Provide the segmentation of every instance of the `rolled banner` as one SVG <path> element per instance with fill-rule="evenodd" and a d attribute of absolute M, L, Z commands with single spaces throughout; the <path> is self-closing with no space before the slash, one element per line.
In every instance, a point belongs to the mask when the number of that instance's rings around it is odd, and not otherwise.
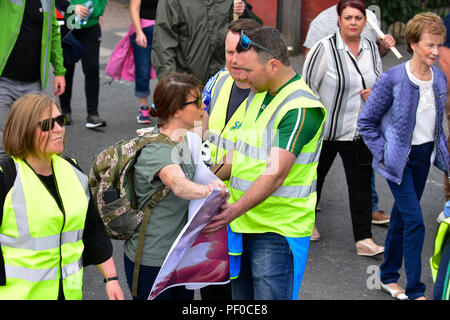
<path fill-rule="evenodd" d="M 371 19 L 369 15 L 366 15 L 367 21 L 369 24 L 375 31 L 378 35 L 379 37 L 384 38 L 385 34 L 384 34 L 376 23 Z M 395 55 L 398 59 L 402 59 L 402 56 L 398 50 L 393 46 L 394 47 L 390 47 L 390 49 Z"/>

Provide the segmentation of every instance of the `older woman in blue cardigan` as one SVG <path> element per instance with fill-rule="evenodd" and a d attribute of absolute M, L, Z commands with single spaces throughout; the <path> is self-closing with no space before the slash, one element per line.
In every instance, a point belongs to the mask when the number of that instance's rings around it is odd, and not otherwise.
<path fill-rule="evenodd" d="M 371 94 L 361 113 L 358 122 L 360 133 L 373 155 L 373 168 L 386 178 L 395 200 L 391 215 L 391 219 L 385 243 L 384 261 L 380 268 L 382 288 L 396 299 L 425 299 L 425 286 L 421 281 L 421 255 L 425 234 L 425 230 L 420 202 L 431 164 L 448 173 L 450 168 L 448 151 L 442 124 L 446 94 L 446 79 L 443 73 L 433 66 L 439 56 L 439 49 L 445 38 L 446 30 L 441 18 L 430 12 L 417 14 L 408 22 L 405 35 L 408 51 L 413 54 L 411 60 L 394 67 L 384 73 L 374 86 Z M 405 268 L 407 283 L 404 291 L 397 283 L 403 259 L 405 259 Z"/>

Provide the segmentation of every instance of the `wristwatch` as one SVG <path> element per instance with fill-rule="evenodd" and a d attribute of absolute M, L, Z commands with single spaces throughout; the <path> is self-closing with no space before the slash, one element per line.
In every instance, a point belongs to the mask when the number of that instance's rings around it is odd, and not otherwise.
<path fill-rule="evenodd" d="M 106 283 L 110 281 L 117 280 L 118 280 L 118 277 L 116 276 L 113 277 L 105 278 L 104 281 Z"/>

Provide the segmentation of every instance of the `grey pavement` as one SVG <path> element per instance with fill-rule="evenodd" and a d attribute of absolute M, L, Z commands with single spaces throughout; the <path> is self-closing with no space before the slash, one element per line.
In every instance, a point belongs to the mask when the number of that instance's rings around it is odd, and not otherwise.
<path fill-rule="evenodd" d="M 300 293 L 300 299 L 309 300 L 391 300 L 389 296 L 377 289 L 377 283 L 374 279 L 374 274 L 383 260 L 383 255 L 371 258 L 357 256 L 352 232 L 345 178 L 341 160 L 337 158 L 326 179 L 321 202 L 322 211 L 318 214 L 317 225 L 322 237 L 320 241 L 311 243 L 304 277 Z M 87 173 L 94 155 L 106 147 L 120 140 L 134 137 L 137 129 L 143 126 L 136 123 L 137 109 L 137 100 L 134 96 L 134 83 L 110 81 L 103 71 L 110 54 L 129 26 L 130 20 L 126 1 L 116 1 L 110 0 L 105 10 L 101 56 L 100 116 L 104 117 L 108 123 L 107 127 L 95 130 L 89 130 L 84 127 L 86 116 L 83 75 L 79 63 L 76 68 L 72 102 L 72 112 L 73 124 L 66 127 L 66 154 L 77 159 L 82 169 Z M 426 236 L 422 259 L 422 280 L 427 286 L 426 296 L 431 299 L 433 285 L 428 261 L 433 249 L 433 239 L 437 227 L 436 218 L 444 206 L 443 185 L 443 173 L 432 167 L 422 199 L 422 206 L 426 230 Z M 85 268 L 84 283 L 84 300 L 102 300 L 106 299 L 102 277 L 93 265 Z M 121 241 L 113 241 L 114 249 L 114 256 L 121 285 L 128 300 L 131 296 L 125 278 L 123 268 L 123 246 Z M 393 204 L 393 199 L 385 180 L 377 175 L 376 180 L 381 209 L 389 213 Z M 387 230 L 386 226 L 372 226 L 373 240 L 383 245 Z M 291 61 L 296 71 L 301 73 L 304 55 L 291 56 Z M 384 70 L 400 62 L 390 52 L 383 60 Z M 404 60 L 408 58 L 404 44 L 397 47 L 404 56 Z M 400 284 L 405 285 L 405 274 L 402 270 Z M 152 93 L 157 80 L 151 80 Z M 47 92 L 51 95 L 51 84 Z"/>

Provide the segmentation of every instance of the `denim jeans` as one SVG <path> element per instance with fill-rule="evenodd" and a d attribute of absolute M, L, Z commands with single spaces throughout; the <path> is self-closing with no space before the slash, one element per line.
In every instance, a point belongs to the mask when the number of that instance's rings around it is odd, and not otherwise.
<path fill-rule="evenodd" d="M 160 269 L 160 267 L 156 267 L 141 265 L 139 271 L 138 285 L 137 292 L 138 297 L 133 297 L 134 300 L 147 300 L 157 276 Z M 194 300 L 194 290 L 188 290 L 183 286 L 177 286 L 166 290 L 159 294 L 154 300 Z M 132 288 L 134 266 L 134 262 L 132 261 L 124 254 L 124 267 L 128 285 L 131 292 Z"/>
<path fill-rule="evenodd" d="M 430 166 L 430 160 L 434 145 L 435 143 L 432 142 L 421 145 L 416 145 L 412 146 L 407 163 L 404 169 L 402 181 L 400 185 L 387 180 L 395 201 L 391 214 L 391 218 L 385 244 L 384 261 L 380 268 L 381 281 L 386 284 L 397 282 L 400 276 L 398 271 L 401 267 L 404 257 L 405 265 L 405 270 L 407 281 L 405 292 L 409 299 L 413 299 L 424 296 L 425 286 L 421 281 L 421 256 L 425 235 L 425 230 L 420 203 L 420 201 L 427 179 Z"/>
<path fill-rule="evenodd" d="M 144 98 L 150 96 L 150 79 L 151 57 L 152 44 L 153 32 L 154 26 L 150 26 L 143 29 L 143 31 L 147 39 L 147 47 L 145 48 L 140 47 L 136 42 L 136 32 L 130 37 L 132 46 L 135 63 L 135 96 L 139 98 Z"/>
<path fill-rule="evenodd" d="M 287 241 L 285 237 L 275 233 L 265 233 L 261 234 L 243 234 L 243 250 L 241 260 L 241 270 L 238 278 L 232 281 L 232 292 L 233 300 L 290 300 L 292 297 L 294 275 L 293 258 Z"/>

